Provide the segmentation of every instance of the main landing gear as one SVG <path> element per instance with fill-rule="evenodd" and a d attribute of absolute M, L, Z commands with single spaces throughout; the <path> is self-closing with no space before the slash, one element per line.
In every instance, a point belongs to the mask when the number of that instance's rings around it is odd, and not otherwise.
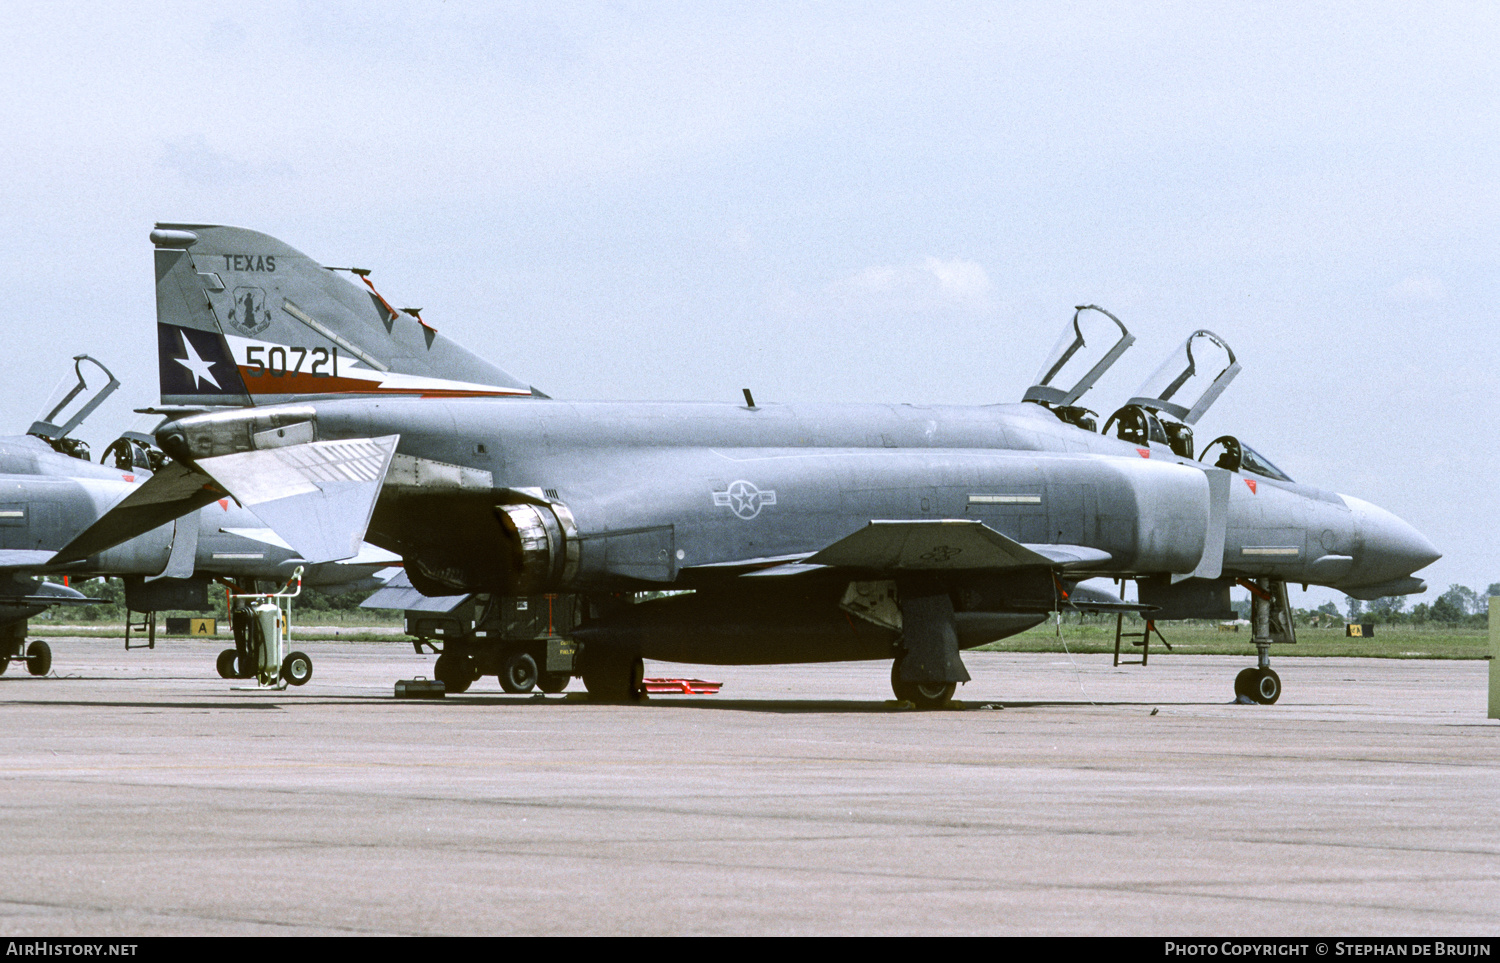
<path fill-rule="evenodd" d="M 642 658 L 596 644 L 591 648 L 586 644 L 579 656 L 580 673 L 585 687 L 592 701 L 621 703 L 637 703 L 645 700 L 644 677 L 644 666 Z"/>
<path fill-rule="evenodd" d="M 50 647 L 44 640 L 34 640 L 27 647 L 26 662 L 28 673 L 34 676 L 44 676 L 51 670 L 52 658 Z"/>
<path fill-rule="evenodd" d="M 928 683 L 908 682 L 901 679 L 904 656 L 893 661 L 891 676 L 892 690 L 898 700 L 912 703 L 916 708 L 924 710 L 941 709 L 948 707 L 956 690 L 957 683 L 932 682 Z"/>
<path fill-rule="evenodd" d="M 946 592 L 935 586 L 916 582 L 904 587 L 899 602 L 902 621 L 902 651 L 893 662 L 891 680 L 893 692 L 898 700 L 911 703 L 919 709 L 942 709 L 950 705 L 958 683 L 971 680 L 959 653 L 952 601 Z"/>
<path fill-rule="evenodd" d="M 1235 678 L 1234 689 L 1237 702 L 1251 702 L 1266 705 L 1275 704 L 1283 693 L 1280 677 L 1270 666 L 1269 651 L 1270 645 L 1278 643 L 1295 644 L 1295 632 L 1285 582 L 1262 579 L 1240 582 L 1251 594 L 1252 643 L 1257 651 L 1257 667 L 1243 669 Z"/>

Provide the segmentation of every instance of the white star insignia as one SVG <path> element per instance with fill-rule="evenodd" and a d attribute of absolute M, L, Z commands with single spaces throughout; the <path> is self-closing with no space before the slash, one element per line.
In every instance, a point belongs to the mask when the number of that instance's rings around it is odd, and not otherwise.
<path fill-rule="evenodd" d="M 183 331 L 181 335 L 184 350 L 188 357 L 173 359 L 188 370 L 194 377 L 194 388 L 200 387 L 202 381 L 207 381 L 217 389 L 223 389 L 211 373 L 212 362 L 203 360 L 196 352 L 191 342 Z"/>

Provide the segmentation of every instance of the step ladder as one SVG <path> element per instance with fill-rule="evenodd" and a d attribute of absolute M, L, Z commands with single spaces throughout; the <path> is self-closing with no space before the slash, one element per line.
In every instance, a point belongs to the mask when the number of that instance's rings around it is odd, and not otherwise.
<path fill-rule="evenodd" d="M 138 649 L 154 649 L 157 615 L 156 611 L 137 613 L 127 610 L 125 638 L 125 650 Z M 146 634 L 147 639 L 145 643 L 131 644 L 132 631 Z M 131 621 L 136 614 L 141 615 L 142 621 L 138 623 Z"/>
<path fill-rule="evenodd" d="M 1147 619 L 1140 639 L 1131 638 L 1131 646 L 1142 647 L 1142 658 L 1138 663 L 1134 661 L 1128 661 L 1122 664 L 1138 664 L 1144 666 L 1148 665 L 1150 640 L 1153 632 L 1169 652 L 1173 648 L 1165 639 L 1157 628 L 1154 620 Z M 1120 657 L 1123 632 L 1123 613 L 1117 613 L 1117 621 L 1114 650 L 1114 666 L 1122 665 Z"/>

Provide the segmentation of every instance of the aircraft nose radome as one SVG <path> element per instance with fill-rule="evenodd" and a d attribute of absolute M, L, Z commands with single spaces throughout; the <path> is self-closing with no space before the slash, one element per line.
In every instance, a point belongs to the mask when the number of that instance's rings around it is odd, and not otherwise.
<path fill-rule="evenodd" d="M 1438 560 L 1442 555 L 1425 536 L 1403 520 L 1374 504 L 1349 496 L 1341 496 L 1355 515 L 1363 544 L 1363 561 L 1365 569 L 1389 577 L 1407 576 Z"/>

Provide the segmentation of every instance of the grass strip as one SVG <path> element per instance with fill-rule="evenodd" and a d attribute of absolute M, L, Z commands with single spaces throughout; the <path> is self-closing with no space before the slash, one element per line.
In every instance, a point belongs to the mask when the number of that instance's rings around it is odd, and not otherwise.
<path fill-rule="evenodd" d="M 1489 655 L 1488 633 L 1482 630 L 1461 628 L 1452 629 L 1379 625 L 1373 638 L 1348 638 L 1341 628 L 1297 628 L 1297 644 L 1272 646 L 1272 657 L 1335 657 L 1485 660 Z M 1238 632 L 1221 631 L 1216 624 L 1164 623 L 1161 627 L 1163 637 L 1174 647 L 1169 653 L 1158 638 L 1152 637 L 1151 652 L 1152 656 L 1254 654 L 1248 626 L 1241 626 Z M 1114 653 L 1114 624 L 1065 624 L 1060 628 L 1068 650 L 1077 653 Z M 977 651 L 1024 652 L 1064 652 L 1054 624 L 1048 623 L 999 641 L 982 646 Z M 1121 657 L 1138 658 L 1142 647 L 1130 643 L 1140 640 L 1140 624 L 1133 629 L 1127 624 L 1121 647 Z"/>

